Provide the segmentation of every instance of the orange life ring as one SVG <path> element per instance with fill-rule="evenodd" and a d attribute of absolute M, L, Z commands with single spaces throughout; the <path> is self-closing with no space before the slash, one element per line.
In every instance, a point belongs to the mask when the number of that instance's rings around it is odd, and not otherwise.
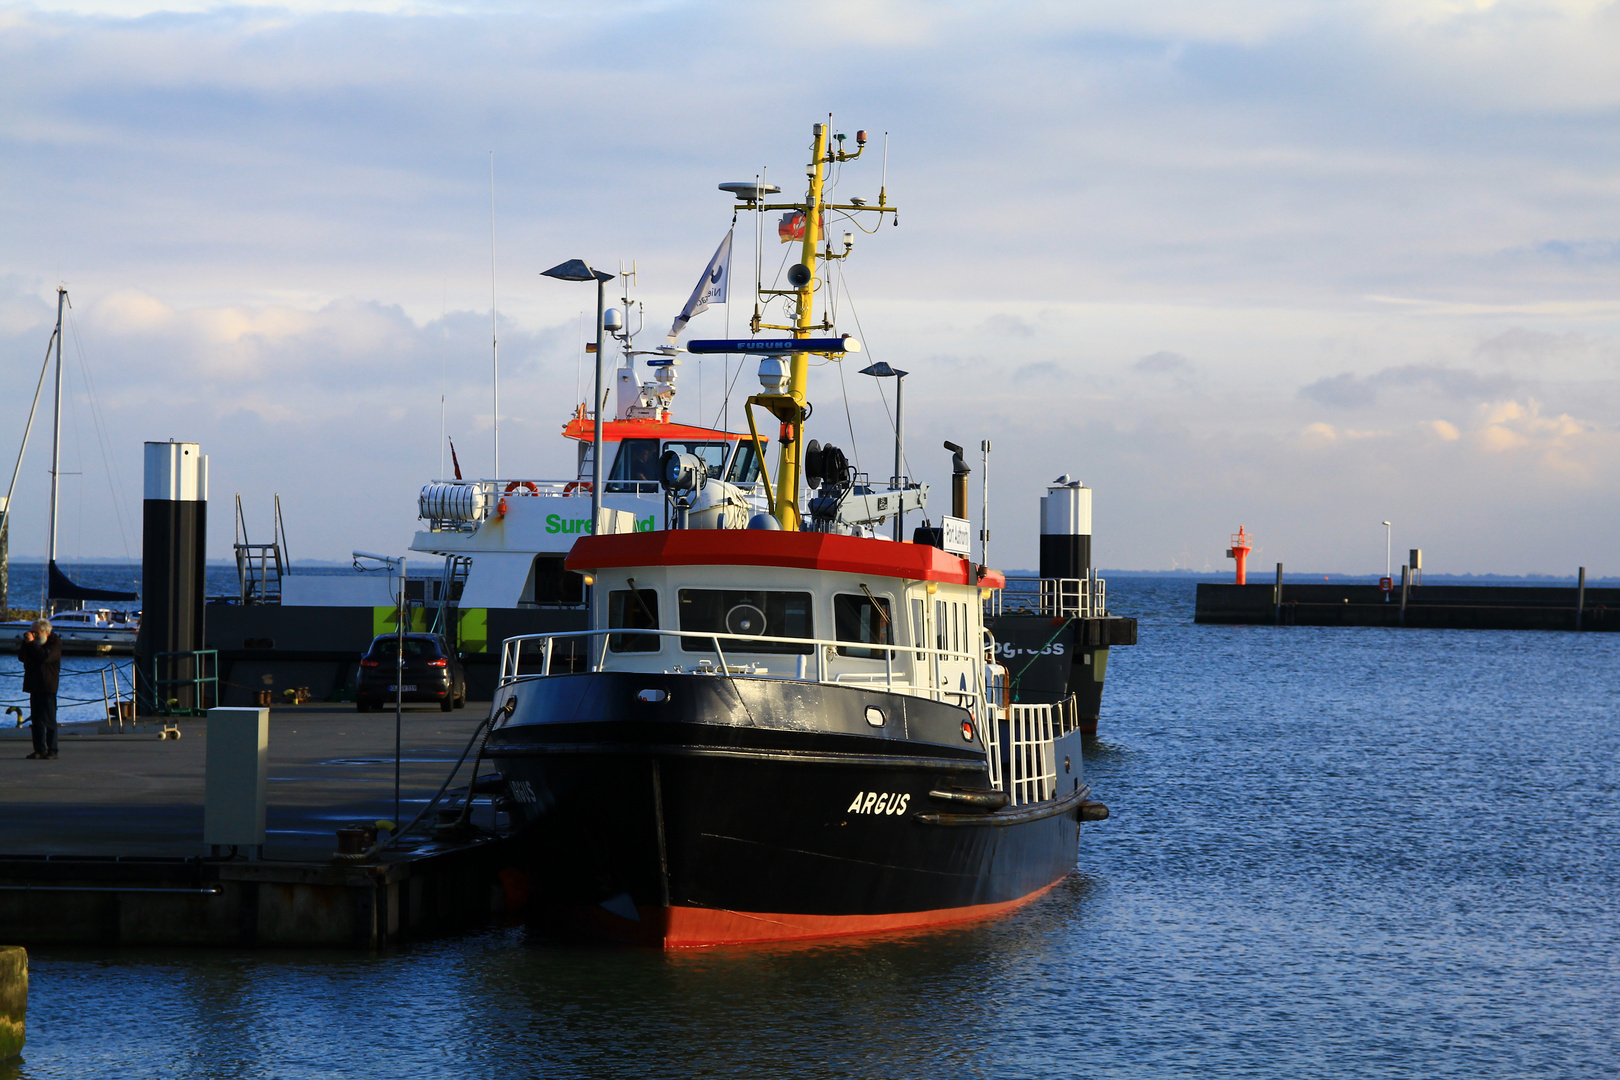
<path fill-rule="evenodd" d="M 526 488 L 529 494 L 538 495 L 539 493 L 538 485 L 532 481 L 514 481 L 508 484 L 505 490 L 505 494 L 511 494 L 519 488 L 520 486 Z"/>
<path fill-rule="evenodd" d="M 588 481 L 574 481 L 566 484 L 564 488 L 564 495 L 570 495 L 582 491 L 589 493 L 592 491 L 592 483 Z"/>

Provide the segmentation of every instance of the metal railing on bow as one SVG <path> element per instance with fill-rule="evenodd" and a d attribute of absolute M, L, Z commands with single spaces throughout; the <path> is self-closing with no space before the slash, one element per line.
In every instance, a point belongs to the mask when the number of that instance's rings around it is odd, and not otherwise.
<path fill-rule="evenodd" d="M 1034 614 L 1063 618 L 1099 618 L 1107 615 L 1106 580 L 1093 574 L 1082 578 L 1054 578 L 1008 577 L 1004 588 L 991 590 L 985 602 L 985 614 L 992 616 L 1019 614 Z"/>

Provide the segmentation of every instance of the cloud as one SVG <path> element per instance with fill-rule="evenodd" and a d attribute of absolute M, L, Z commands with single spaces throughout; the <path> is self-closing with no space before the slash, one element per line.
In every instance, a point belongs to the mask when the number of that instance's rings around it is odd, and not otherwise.
<path fill-rule="evenodd" d="M 1063 374 L 1062 368 L 1055 361 L 1047 360 L 1021 365 L 1013 371 L 1013 379 L 1018 382 L 1039 381 L 1048 381 L 1060 379 Z"/>
<path fill-rule="evenodd" d="M 0 12 L 0 169 L 9 225 L 0 238 L 0 358 L 7 384 L 32 386 L 61 279 L 73 290 L 75 327 L 120 446 L 171 435 L 206 439 L 222 492 L 282 492 L 303 505 L 289 524 L 306 551 L 339 554 L 360 542 L 391 551 L 412 528 L 413 486 L 438 468 L 440 406 L 471 472 L 490 457 L 490 151 L 494 152 L 505 471 L 569 468 L 556 428 L 575 396 L 579 320 L 590 290 L 539 280 L 537 271 L 576 255 L 611 269 L 636 259 L 650 322 L 668 323 L 732 215 L 714 184 L 759 173 L 798 194 L 809 124 L 832 112 L 836 131 L 871 130 L 867 154 L 839 170 L 837 195 L 887 196 L 903 223 L 862 237 L 843 272 L 837 323 L 904 369 L 913 445 L 995 436 L 1008 521 L 1024 520 L 1039 483 L 1066 469 L 1098 485 L 1099 545 L 1128 542 L 1137 566 L 1179 560 L 1238 507 L 1311 539 L 1387 500 L 1433 515 L 1430 538 L 1481 569 L 1505 569 L 1537 547 L 1474 521 L 1509 482 L 1541 499 L 1525 527 L 1601 537 L 1620 527 L 1609 417 L 1620 411 L 1612 162 L 1620 93 L 1620 10 L 1605 4 L 1170 0 L 1154 5 L 841 3 L 829 9 L 829 49 L 848 59 L 786 118 L 769 94 L 781 57 L 757 45 L 803 36 L 793 10 L 732 0 L 638 0 L 589 6 L 553 0 L 298 0 L 266 9 L 195 0 L 76 0 Z M 838 387 L 814 383 L 819 424 L 863 416 L 884 443 L 877 383 L 848 376 Z M 685 421 L 713 418 L 721 361 L 685 363 L 676 412 Z M 752 221 L 737 221 L 737 310 L 703 315 L 716 336 L 746 324 Z M 0 401 L 0 445 L 18 442 L 26 402 Z M 1034 565 L 1028 530 L 1007 530 L 1006 557 Z M 1310 559 L 1354 559 L 1355 548 L 1312 539 Z M 913 466 L 944 492 L 943 466 L 918 448 Z M 766 281 L 785 253 L 767 233 Z M 1207 499 L 1208 522 L 1182 510 Z"/>
<path fill-rule="evenodd" d="M 1190 372 L 1193 366 L 1186 356 L 1170 351 L 1160 351 L 1141 357 L 1131 363 L 1132 370 L 1154 374 L 1183 373 Z"/>
<path fill-rule="evenodd" d="M 1556 333 L 1516 326 L 1502 331 L 1480 342 L 1475 351 L 1482 359 L 1507 366 L 1534 366 L 1606 355 L 1613 356 L 1616 352 L 1614 342 L 1602 342 L 1577 332 Z"/>
<path fill-rule="evenodd" d="M 1468 370 L 1432 365 L 1411 364 L 1388 368 L 1363 378 L 1347 372 L 1318 380 L 1301 388 L 1298 393 L 1301 398 L 1333 408 L 1350 409 L 1367 408 L 1377 403 L 1381 392 L 1390 389 L 1418 389 L 1440 398 L 1463 401 L 1495 397 L 1511 387 L 1514 381 L 1505 375 L 1489 376 Z"/>
<path fill-rule="evenodd" d="M 985 319 L 985 331 L 993 336 L 1004 337 L 1031 338 L 1035 333 L 1035 327 L 1022 317 L 1003 313 L 997 313 Z"/>
<path fill-rule="evenodd" d="M 1385 430 L 1362 430 L 1336 427 L 1322 422 L 1315 422 L 1304 428 L 1300 434 L 1300 441 L 1306 445 L 1319 447 L 1331 444 L 1382 438 L 1388 437 L 1391 433 Z"/>

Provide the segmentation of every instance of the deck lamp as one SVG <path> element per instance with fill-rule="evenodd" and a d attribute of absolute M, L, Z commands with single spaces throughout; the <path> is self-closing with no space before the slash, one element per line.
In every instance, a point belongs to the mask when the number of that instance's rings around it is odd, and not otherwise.
<path fill-rule="evenodd" d="M 904 540 L 903 523 L 904 512 L 903 457 L 903 380 L 908 372 L 894 368 L 881 360 L 860 370 L 860 374 L 881 378 L 894 377 L 896 381 L 895 430 L 895 453 L 893 487 L 900 492 L 899 509 L 895 516 L 894 538 L 897 543 Z"/>
<path fill-rule="evenodd" d="M 579 282 L 595 280 L 598 287 L 598 299 L 595 340 L 595 398 L 593 410 L 594 418 L 592 446 L 592 535 L 600 528 L 602 512 L 603 480 L 603 464 L 602 453 L 603 431 L 604 376 L 602 365 L 602 341 L 604 318 L 605 282 L 613 279 L 614 275 L 594 270 L 582 260 L 573 259 L 543 271 L 541 275 L 559 280 Z"/>

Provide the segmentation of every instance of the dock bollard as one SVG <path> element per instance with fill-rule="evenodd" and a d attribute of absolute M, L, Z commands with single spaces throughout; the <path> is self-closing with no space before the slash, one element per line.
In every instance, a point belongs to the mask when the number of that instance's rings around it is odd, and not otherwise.
<path fill-rule="evenodd" d="M 27 955 L 25 948 L 15 946 L 0 946 L 0 1066 L 20 1056 L 24 1047 L 28 978 Z"/>

